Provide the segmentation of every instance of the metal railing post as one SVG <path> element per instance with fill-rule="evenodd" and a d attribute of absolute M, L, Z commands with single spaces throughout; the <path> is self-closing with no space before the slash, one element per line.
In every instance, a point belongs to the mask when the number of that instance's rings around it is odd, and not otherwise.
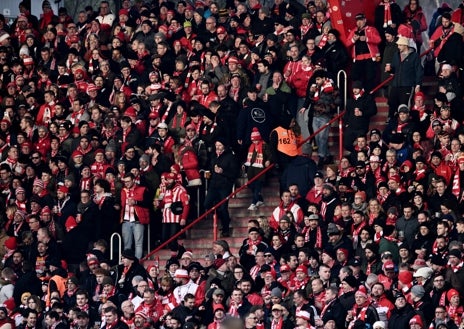
<path fill-rule="evenodd" d="M 343 102 L 343 106 L 345 110 L 346 108 L 347 96 L 347 75 L 345 71 L 344 70 L 340 70 L 337 74 L 337 84 L 340 90 L 341 77 L 343 77 L 343 95 L 344 97 Z M 343 155 L 343 118 L 341 115 L 339 118 L 339 158 L 340 162 Z M 337 113 L 339 116 L 340 112 L 340 106 L 338 106 L 337 109 Z"/>
<path fill-rule="evenodd" d="M 112 260 L 114 259 L 113 254 L 114 256 L 114 246 L 113 244 L 115 236 L 118 240 L 118 262 L 120 258 L 122 253 L 122 238 L 120 234 L 115 232 L 115 233 L 112 234 L 110 238 L 110 260 Z"/>

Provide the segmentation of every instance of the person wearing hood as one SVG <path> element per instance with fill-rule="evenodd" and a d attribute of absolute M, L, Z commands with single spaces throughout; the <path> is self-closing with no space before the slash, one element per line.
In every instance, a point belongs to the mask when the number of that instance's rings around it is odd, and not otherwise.
<path fill-rule="evenodd" d="M 393 57 L 391 65 L 386 64 L 385 71 L 395 75 L 390 85 L 391 85 L 388 104 L 390 108 L 389 115 L 390 119 L 393 117 L 400 104 L 409 104 L 413 94 L 419 92 L 423 76 L 423 69 L 419 55 L 414 49 L 408 46 L 409 42 L 407 38 L 403 37 L 399 37 L 397 42 L 398 52 Z"/>

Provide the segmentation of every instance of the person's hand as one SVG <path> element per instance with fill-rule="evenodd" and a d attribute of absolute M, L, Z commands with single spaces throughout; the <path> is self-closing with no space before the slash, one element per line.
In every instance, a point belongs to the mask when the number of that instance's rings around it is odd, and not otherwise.
<path fill-rule="evenodd" d="M 360 36 L 359 35 L 355 33 L 353 36 L 353 40 L 355 41 L 359 40 Z"/>
<path fill-rule="evenodd" d="M 362 116 L 362 112 L 359 108 L 355 108 L 354 111 L 354 115 L 358 117 Z"/>
<path fill-rule="evenodd" d="M 306 108 L 305 109 L 304 107 L 300 109 L 299 112 L 301 114 L 303 114 L 305 112 Z"/>
<path fill-rule="evenodd" d="M 366 36 L 360 36 L 359 39 L 360 41 L 365 42 L 367 40 Z"/>
<path fill-rule="evenodd" d="M 214 67 L 212 68 L 216 68 L 219 64 L 219 60 L 216 56 L 212 56 L 214 57 L 211 57 L 211 65 Z"/>
<path fill-rule="evenodd" d="M 180 222 L 180 226 L 185 226 L 186 224 L 186 219 L 181 219 Z"/>

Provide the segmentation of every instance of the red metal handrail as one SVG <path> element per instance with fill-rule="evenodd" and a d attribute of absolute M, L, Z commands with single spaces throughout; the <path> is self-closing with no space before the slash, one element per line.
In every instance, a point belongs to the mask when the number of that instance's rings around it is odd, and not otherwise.
<path fill-rule="evenodd" d="M 369 94 L 373 94 L 385 85 L 389 83 L 392 79 L 393 81 L 394 76 L 392 73 L 389 77 L 380 83 L 376 87 L 371 90 Z"/>
<path fill-rule="evenodd" d="M 301 142 L 299 143 L 298 147 L 300 147 L 308 141 L 313 138 L 319 133 L 330 126 L 331 124 L 340 118 L 345 114 L 346 110 L 344 111 L 343 111 L 338 114 L 328 122 L 322 126 Z"/>
<path fill-rule="evenodd" d="M 226 197 L 189 224 L 182 229 L 149 253 L 144 257 L 140 259 L 141 262 L 147 259 L 162 249 L 177 238 L 210 214 L 214 212 L 223 204 L 228 200 L 232 198 L 237 194 L 244 189 L 248 187 L 248 185 L 258 179 L 275 166 L 272 164 L 265 168 L 258 174 L 252 178 L 246 183 L 238 188 Z M 299 144 L 299 147 L 306 142 L 328 127 L 346 113 L 343 111 L 328 122 Z"/>
<path fill-rule="evenodd" d="M 200 216 L 171 237 L 149 253 L 144 257 L 140 259 L 141 262 L 147 259 L 157 252 L 164 248 L 166 246 L 199 222 L 207 216 L 217 210 L 217 208 L 233 197 L 248 186 L 252 182 L 259 178 L 275 166 L 272 163 L 271 165 L 263 169 L 259 174 L 252 178 L 245 184 L 241 186 L 234 191 L 225 198 L 219 202 Z"/>
<path fill-rule="evenodd" d="M 274 167 L 274 164 L 267 167 L 257 175 L 255 176 L 246 183 L 238 188 L 226 197 L 182 229 L 149 253 L 144 257 L 140 259 L 141 262 L 147 259 L 162 249 L 177 238 L 195 225 L 207 216 L 213 212 L 228 200 L 233 197 L 244 189 L 248 187 L 249 184 L 258 179 L 263 175 Z M 346 109 L 338 114 L 328 122 L 322 126 L 301 142 L 299 143 L 298 147 L 300 147 L 314 137 L 319 133 L 330 126 L 334 122 L 342 118 L 346 111 Z M 392 75 L 383 81 L 372 90 L 371 90 L 370 94 L 374 93 L 382 87 L 390 82 L 394 77 L 394 75 Z M 420 57 L 426 55 L 431 49 L 421 54 Z M 216 231 L 216 228 L 213 229 Z"/>

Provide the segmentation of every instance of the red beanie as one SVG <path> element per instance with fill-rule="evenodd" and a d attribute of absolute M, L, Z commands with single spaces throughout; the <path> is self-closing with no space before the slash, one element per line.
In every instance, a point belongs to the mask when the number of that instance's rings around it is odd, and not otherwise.
<path fill-rule="evenodd" d="M 262 139 L 259 131 L 258 128 L 254 127 L 251 134 L 251 140 L 253 141 L 257 140 L 260 141 Z"/>
<path fill-rule="evenodd" d="M 398 275 L 398 279 L 401 283 L 405 284 L 409 284 L 411 283 L 413 279 L 413 275 L 410 271 L 404 270 L 405 271 L 400 271 Z"/>
<path fill-rule="evenodd" d="M 8 237 L 10 238 L 6 239 L 4 245 L 10 250 L 15 250 L 17 247 L 17 242 L 15 237 Z"/>

